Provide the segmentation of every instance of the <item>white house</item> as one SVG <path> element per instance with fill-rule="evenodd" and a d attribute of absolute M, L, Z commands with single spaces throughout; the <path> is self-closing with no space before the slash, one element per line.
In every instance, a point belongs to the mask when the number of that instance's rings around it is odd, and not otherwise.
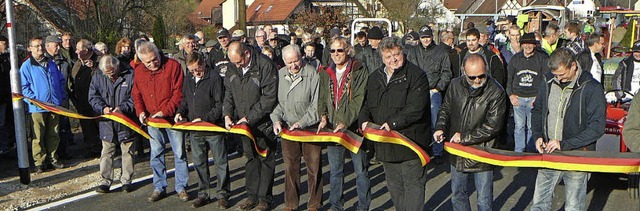
<path fill-rule="evenodd" d="M 596 8 L 595 4 L 593 0 L 572 0 L 567 7 L 568 8 L 572 11 L 574 12 L 574 18 L 579 18 L 577 19 L 584 18 L 592 18 L 596 9 Z"/>

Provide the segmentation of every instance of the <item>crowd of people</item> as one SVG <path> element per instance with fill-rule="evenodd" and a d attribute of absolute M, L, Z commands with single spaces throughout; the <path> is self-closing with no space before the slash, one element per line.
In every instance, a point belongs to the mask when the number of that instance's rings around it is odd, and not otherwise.
<path fill-rule="evenodd" d="M 443 142 L 527 152 L 547 153 L 572 150 L 593 150 L 605 127 L 604 74 L 601 57 L 606 36 L 596 32 L 588 33 L 584 41 L 579 23 L 569 23 L 562 30 L 555 24 L 546 25 L 543 36 L 525 32 L 515 24 L 508 26 L 504 42 L 492 43 L 496 34 L 485 26 L 468 28 L 456 36 L 452 30 L 434 30 L 433 25 L 426 25 L 401 37 L 390 36 L 378 26 L 364 27 L 353 35 L 348 29 L 332 28 L 326 40 L 304 31 L 289 34 L 290 39 L 283 39 L 270 25 L 257 29 L 250 39 L 243 30 L 230 31 L 221 27 L 215 34 L 215 39 L 205 40 L 203 31 L 183 36 L 178 44 L 180 50 L 170 58 L 144 35 L 134 41 L 122 37 L 112 53 L 104 43 L 81 39 L 74 43 L 70 33 L 30 39 L 29 56 L 20 67 L 23 96 L 68 108 L 71 102 L 79 114 L 90 116 L 119 112 L 145 125 L 150 137 L 150 163 L 153 173 L 153 190 L 147 201 L 154 202 L 166 197 L 167 182 L 165 148 L 168 142 L 175 158 L 175 191 L 183 202 L 191 199 L 186 189 L 189 181 L 188 160 L 193 161 L 198 177 L 197 197 L 191 203 L 193 207 L 201 207 L 216 200 L 218 208 L 229 208 L 230 182 L 228 158 L 229 142 L 239 143 L 246 158 L 245 177 L 246 199 L 235 206 L 242 210 L 268 210 L 274 208 L 272 191 L 276 164 L 276 152 L 280 143 L 285 167 L 285 210 L 299 210 L 301 157 L 306 165 L 309 211 L 323 208 L 322 149 L 326 149 L 329 167 L 329 208 L 335 211 L 344 210 L 344 176 L 345 153 L 350 156 L 356 178 L 357 210 L 369 210 L 372 199 L 368 166 L 381 164 L 384 168 L 387 187 L 396 210 L 423 210 L 428 169 L 411 149 L 401 145 L 367 141 L 356 154 L 337 144 L 289 140 L 277 137 L 283 130 L 350 131 L 357 133 L 371 125 L 379 125 L 380 129 L 400 132 L 430 154 L 434 165 L 450 164 L 453 210 L 470 210 L 470 179 L 474 179 L 478 210 L 493 210 L 493 165 L 451 155 L 446 162 Z M 100 173 L 102 178 L 95 190 L 101 193 L 110 192 L 114 179 L 113 163 L 117 147 L 122 152 L 120 181 L 125 192 L 133 191 L 131 185 L 134 169 L 135 142 L 141 138 L 129 128 L 113 121 L 101 120 L 80 120 L 84 140 L 100 157 Z M 67 147 L 73 138 L 68 118 L 29 104 L 28 111 L 33 123 L 32 154 L 36 173 L 66 167 L 62 160 L 68 157 Z M 539 169 L 536 179 L 532 210 L 550 210 L 554 189 L 562 178 L 565 185 L 566 210 L 585 210 L 588 172 Z M 146 124 L 149 118 L 160 118 L 172 122 L 209 122 L 231 129 L 234 125 L 245 124 L 251 129 L 257 147 L 268 150 L 266 156 L 259 155 L 250 138 L 222 133 L 186 131 L 156 127 Z M 613 76 L 613 87 L 634 94 L 640 87 L 640 42 L 635 42 L 631 56 L 623 60 Z M 8 80 L 7 39 L 0 36 L 0 69 L 3 80 Z M 3 81 L 0 102 L 0 130 L 7 130 L 5 122 L 9 91 Z M 211 193 L 208 157 L 210 149 L 216 166 L 216 193 Z M 0 152 L 8 150 L 9 141 L 0 136 Z M 509 116 L 513 116 L 514 130 L 508 131 Z M 348 41 L 354 35 L 355 46 Z"/>

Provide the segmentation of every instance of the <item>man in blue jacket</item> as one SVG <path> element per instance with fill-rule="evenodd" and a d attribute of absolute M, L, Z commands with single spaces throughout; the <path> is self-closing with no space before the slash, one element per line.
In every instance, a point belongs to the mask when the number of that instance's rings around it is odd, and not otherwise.
<path fill-rule="evenodd" d="M 94 111 L 99 114 L 121 113 L 130 118 L 135 117 L 133 102 L 131 95 L 131 91 L 133 86 L 133 71 L 123 64 L 115 57 L 109 55 L 101 57 L 98 64 L 101 73 L 93 75 L 90 85 L 89 94 L 89 102 Z M 100 159 L 100 171 L 102 179 L 100 185 L 96 188 L 96 192 L 103 193 L 107 193 L 113 181 L 113 163 L 116 147 L 120 147 L 122 154 L 122 168 L 120 180 L 122 184 L 123 191 L 128 192 L 132 191 L 131 183 L 133 172 L 133 141 L 136 137 L 131 129 L 119 123 L 106 119 L 99 122 L 100 137 L 102 145 L 102 149 Z"/>
<path fill-rule="evenodd" d="M 548 63 L 551 71 L 543 75 L 538 94 L 532 110 L 532 138 L 536 139 L 536 147 L 539 153 L 551 153 L 555 151 L 567 151 L 571 150 L 588 151 L 595 150 L 596 141 L 604 134 L 605 129 L 606 105 L 603 88 L 588 71 L 583 71 L 575 60 L 571 51 L 567 49 L 558 49 L 552 53 Z M 555 187 L 562 178 L 565 188 L 565 210 L 586 210 L 586 199 L 588 172 L 566 171 L 540 168 L 538 171 L 531 210 L 551 210 L 552 200 Z"/>
<path fill-rule="evenodd" d="M 31 55 L 22 65 L 20 69 L 22 88 L 22 94 L 26 97 L 60 106 L 67 97 L 64 90 L 65 82 L 61 72 L 54 61 L 44 56 L 45 49 L 43 39 L 41 38 L 32 38 L 29 43 L 29 47 Z M 35 173 L 42 173 L 45 169 L 45 164 L 50 163 L 53 168 L 58 169 L 64 168 L 64 164 L 58 160 L 56 153 L 60 139 L 58 135 L 59 116 L 46 110 L 40 108 L 32 104 L 29 104 L 28 110 L 32 117 L 33 123 L 34 138 L 32 142 L 32 152 L 36 169 Z"/>

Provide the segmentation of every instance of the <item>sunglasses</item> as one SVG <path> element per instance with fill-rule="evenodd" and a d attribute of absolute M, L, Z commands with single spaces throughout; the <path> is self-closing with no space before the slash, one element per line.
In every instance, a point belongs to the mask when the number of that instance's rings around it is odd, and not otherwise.
<path fill-rule="evenodd" d="M 345 51 L 345 49 L 330 49 L 330 53 L 337 53 L 335 52 L 344 53 Z"/>
<path fill-rule="evenodd" d="M 468 76 L 466 77 L 470 80 L 482 79 L 486 78 L 486 74 L 480 74 L 482 75 L 474 76 Z"/>

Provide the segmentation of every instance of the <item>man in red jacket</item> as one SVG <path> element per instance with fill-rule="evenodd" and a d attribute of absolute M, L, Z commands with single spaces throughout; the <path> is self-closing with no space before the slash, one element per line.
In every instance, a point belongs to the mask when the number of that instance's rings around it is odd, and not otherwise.
<path fill-rule="evenodd" d="M 158 48 L 152 42 L 144 42 L 137 48 L 136 52 L 143 65 L 135 67 L 134 82 L 132 93 L 135 109 L 141 123 L 145 124 L 147 117 L 154 118 L 161 118 L 171 122 L 183 97 L 182 92 L 183 76 L 181 66 L 176 60 L 165 57 L 160 54 Z M 167 141 L 170 143 L 175 157 L 175 190 L 182 201 L 187 201 L 189 198 L 185 190 L 188 180 L 188 171 L 186 154 L 182 132 L 175 130 L 149 126 L 148 131 L 151 137 L 150 144 L 151 147 L 150 164 L 153 171 L 153 183 L 155 188 L 152 194 L 148 199 L 149 202 L 154 202 L 159 200 L 166 195 L 165 189 L 167 185 L 166 178 L 166 169 L 164 155 L 165 146 Z"/>

